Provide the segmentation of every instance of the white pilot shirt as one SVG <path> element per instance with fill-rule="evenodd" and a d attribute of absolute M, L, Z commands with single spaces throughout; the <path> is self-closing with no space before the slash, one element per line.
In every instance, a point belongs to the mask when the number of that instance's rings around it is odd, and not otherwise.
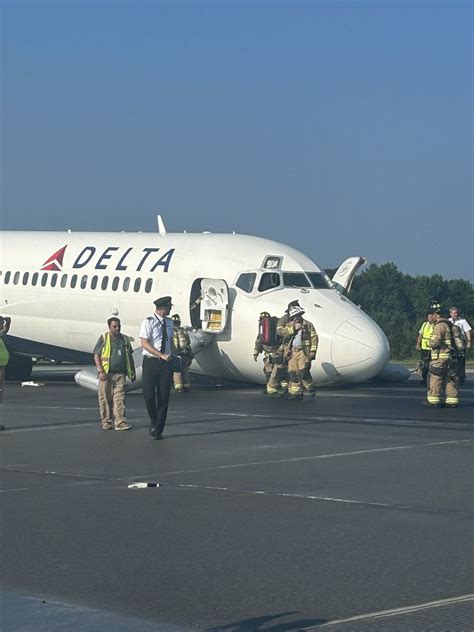
<path fill-rule="evenodd" d="M 163 334 L 163 323 L 166 322 L 167 332 L 167 338 L 164 353 L 169 354 L 171 353 L 171 346 L 173 335 L 173 321 L 169 318 L 161 318 L 155 314 L 147 318 L 141 323 L 139 337 L 147 339 L 158 351 L 160 351 Z M 142 348 L 143 356 L 151 357 L 155 357 L 144 348 Z"/>

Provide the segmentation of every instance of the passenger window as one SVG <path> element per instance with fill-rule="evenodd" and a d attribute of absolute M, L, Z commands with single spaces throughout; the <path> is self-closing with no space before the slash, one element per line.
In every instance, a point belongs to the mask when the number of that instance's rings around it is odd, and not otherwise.
<path fill-rule="evenodd" d="M 108 285 L 108 280 L 109 280 L 108 276 L 106 276 L 102 278 L 101 287 L 102 290 L 106 290 Z"/>
<path fill-rule="evenodd" d="M 73 276 L 72 274 L 70 285 L 71 288 L 75 288 L 77 284 L 78 277 L 75 273 Z"/>
<path fill-rule="evenodd" d="M 32 277 L 32 281 L 31 282 L 33 286 L 36 286 L 38 281 L 39 273 L 37 272 L 35 272 Z"/>
<path fill-rule="evenodd" d="M 145 291 L 146 293 L 150 293 L 152 289 L 153 281 L 154 280 L 150 278 L 146 280 Z"/>
<path fill-rule="evenodd" d="M 23 276 L 23 280 L 22 281 L 23 285 L 27 285 L 29 276 L 29 272 L 25 272 Z"/>
<path fill-rule="evenodd" d="M 118 288 L 120 279 L 117 276 L 113 278 L 112 285 L 111 287 L 113 291 L 116 291 Z"/>
<path fill-rule="evenodd" d="M 68 276 L 67 274 L 63 274 L 61 278 L 60 286 L 63 288 L 65 288 L 67 284 Z"/>
<path fill-rule="evenodd" d="M 98 281 L 98 279 L 97 275 L 94 275 L 91 280 L 91 289 L 94 290 L 96 289 Z"/>
<path fill-rule="evenodd" d="M 80 285 L 81 289 L 85 289 L 87 287 L 88 275 L 83 275 L 81 279 Z"/>
<path fill-rule="evenodd" d="M 11 275 L 11 272 L 9 271 L 8 270 L 5 274 L 4 283 L 7 284 L 9 283 Z"/>
<path fill-rule="evenodd" d="M 277 273 L 263 273 L 259 283 L 258 289 L 261 293 L 270 289 L 275 288 L 280 286 L 280 275 Z"/>
<path fill-rule="evenodd" d="M 138 292 L 140 291 L 141 283 L 141 278 L 137 278 L 134 283 L 134 292 Z"/>
<path fill-rule="evenodd" d="M 56 273 L 51 276 L 51 287 L 55 287 L 57 283 L 58 276 L 57 273 Z"/>
<path fill-rule="evenodd" d="M 123 291 L 125 292 L 129 290 L 130 284 L 130 277 L 126 277 L 124 280 L 123 285 Z"/>
<path fill-rule="evenodd" d="M 42 276 L 41 282 L 41 286 L 44 287 L 46 286 L 48 277 L 47 273 L 44 273 Z"/>
<path fill-rule="evenodd" d="M 17 271 L 14 276 L 13 282 L 16 286 L 18 284 L 20 277 L 20 273 L 21 272 Z"/>
<path fill-rule="evenodd" d="M 237 287 L 248 293 L 251 293 L 253 289 L 256 278 L 256 273 L 242 273 L 239 277 L 236 283 Z"/>
<path fill-rule="evenodd" d="M 304 288 L 311 287 L 309 280 L 303 272 L 283 272 L 283 282 L 285 287 L 289 287 Z"/>

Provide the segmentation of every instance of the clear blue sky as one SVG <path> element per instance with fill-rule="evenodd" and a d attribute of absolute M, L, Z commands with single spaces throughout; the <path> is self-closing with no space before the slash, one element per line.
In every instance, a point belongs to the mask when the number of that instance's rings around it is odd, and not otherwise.
<path fill-rule="evenodd" d="M 472 72 L 472 3 L 452 1 L 302 2 L 67 2 L 0 2 L 2 46 L 1 67 L 1 226 L 9 229 L 156 230 L 156 213 L 162 213 L 168 231 L 240 232 L 272 238 L 297 247 L 323 267 L 335 267 L 347 256 L 359 254 L 378 264 L 393 260 L 403 272 L 473 279 Z"/>

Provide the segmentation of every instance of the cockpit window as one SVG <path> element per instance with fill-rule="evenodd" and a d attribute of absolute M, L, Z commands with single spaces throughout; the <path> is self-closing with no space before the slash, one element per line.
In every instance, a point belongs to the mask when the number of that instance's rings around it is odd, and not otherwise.
<path fill-rule="evenodd" d="M 252 292 L 255 283 L 256 277 L 256 273 L 242 273 L 239 277 L 236 283 L 236 286 L 248 293 Z"/>
<path fill-rule="evenodd" d="M 280 275 L 277 273 L 263 273 L 258 286 L 258 291 L 263 292 L 269 290 L 273 288 L 279 287 L 281 283 L 280 279 Z"/>
<path fill-rule="evenodd" d="M 305 273 L 301 272 L 283 272 L 283 283 L 285 287 L 304 288 L 310 288 L 311 286 L 310 282 Z"/>
<path fill-rule="evenodd" d="M 318 289 L 332 289 L 330 284 L 327 278 L 322 274 L 318 272 L 305 272 L 311 281 L 313 288 Z"/>

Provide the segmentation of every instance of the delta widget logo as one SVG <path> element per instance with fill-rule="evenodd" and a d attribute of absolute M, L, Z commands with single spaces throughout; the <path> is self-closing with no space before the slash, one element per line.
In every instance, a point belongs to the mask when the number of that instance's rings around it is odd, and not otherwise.
<path fill-rule="evenodd" d="M 62 271 L 63 261 L 64 255 L 67 245 L 65 245 L 53 254 L 46 260 L 41 268 L 42 271 Z"/>

